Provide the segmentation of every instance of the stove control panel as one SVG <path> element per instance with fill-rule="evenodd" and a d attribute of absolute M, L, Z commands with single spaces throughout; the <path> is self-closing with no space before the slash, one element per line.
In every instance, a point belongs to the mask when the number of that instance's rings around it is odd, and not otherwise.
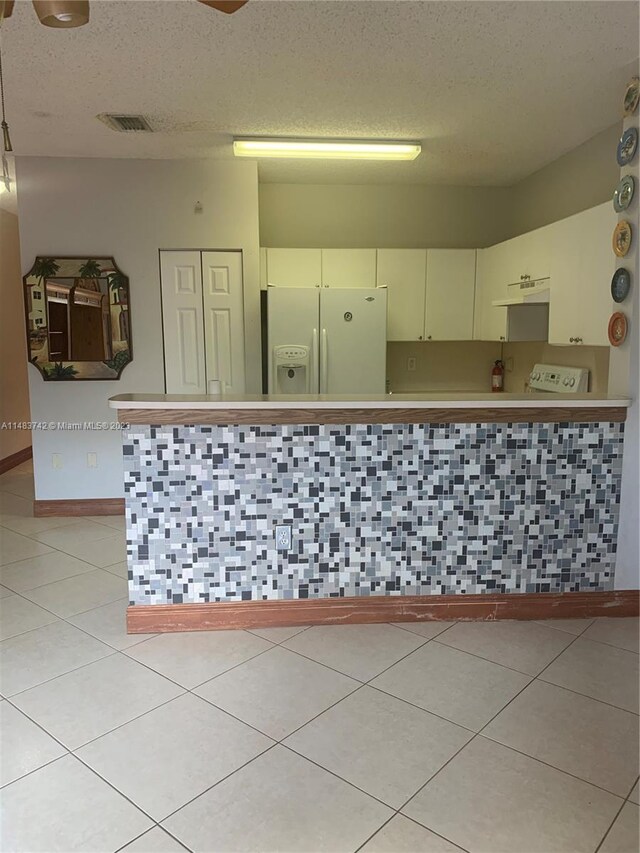
<path fill-rule="evenodd" d="M 535 364 L 529 376 L 529 388 L 533 391 L 568 394 L 572 393 L 581 394 L 588 392 L 589 376 L 589 370 L 584 368 L 572 367 L 544 364 Z"/>

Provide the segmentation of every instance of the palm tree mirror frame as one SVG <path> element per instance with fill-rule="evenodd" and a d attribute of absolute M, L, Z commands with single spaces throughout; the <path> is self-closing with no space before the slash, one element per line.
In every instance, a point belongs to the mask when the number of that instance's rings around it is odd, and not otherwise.
<path fill-rule="evenodd" d="M 131 333 L 129 279 L 118 267 L 112 256 L 37 256 L 31 269 L 23 278 L 28 359 L 47 381 L 118 380 L 133 357 Z"/>

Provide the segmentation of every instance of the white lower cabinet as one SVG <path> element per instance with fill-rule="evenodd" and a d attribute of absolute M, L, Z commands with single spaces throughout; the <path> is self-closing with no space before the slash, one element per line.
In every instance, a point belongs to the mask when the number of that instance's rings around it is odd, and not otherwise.
<path fill-rule="evenodd" d="M 166 393 L 206 394 L 210 380 L 220 380 L 223 393 L 242 394 L 245 389 L 245 352 L 242 253 L 237 251 L 160 251 L 163 337 L 166 386 Z"/>
<path fill-rule="evenodd" d="M 424 334 L 425 293 L 427 251 L 419 249 L 379 249 L 377 260 L 377 285 L 388 287 L 388 307 L 387 340 L 394 341 L 422 341 Z"/>
<path fill-rule="evenodd" d="M 473 335 L 473 325 L 476 275 L 476 250 L 438 249 L 428 249 L 427 254 L 426 289 L 424 335 L 426 340 L 440 341 L 455 340 L 471 340 Z"/>
<path fill-rule="evenodd" d="M 610 289 L 611 279 L 616 267 L 616 259 L 611 248 L 611 238 L 617 218 L 610 201 L 555 223 L 552 229 L 551 260 L 551 295 L 549 315 L 549 344 L 608 346 L 608 320 L 612 310 L 612 301 Z"/>

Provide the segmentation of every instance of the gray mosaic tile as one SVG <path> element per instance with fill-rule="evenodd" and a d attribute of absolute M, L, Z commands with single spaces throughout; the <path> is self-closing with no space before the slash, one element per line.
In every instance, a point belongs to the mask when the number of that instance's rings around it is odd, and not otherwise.
<path fill-rule="evenodd" d="M 624 425 L 616 423 L 514 424 L 250 426 L 132 426 L 123 433 L 130 599 L 132 604 L 288 599 L 340 596 L 601 590 L 613 588 Z M 275 549 L 274 527 L 278 523 L 293 525 L 293 548 L 285 555 Z"/>

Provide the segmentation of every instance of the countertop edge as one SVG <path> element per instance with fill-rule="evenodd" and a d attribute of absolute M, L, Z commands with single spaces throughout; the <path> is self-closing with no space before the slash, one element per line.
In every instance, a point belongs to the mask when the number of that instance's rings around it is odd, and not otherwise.
<path fill-rule="evenodd" d="M 123 413 L 128 410 L 201 412 L 256 412 L 265 418 L 267 411 L 316 411 L 415 410 L 419 411 L 469 409 L 489 410 L 504 409 L 571 409 L 629 408 L 631 399 L 621 397 L 607 398 L 578 395 L 567 397 L 560 395 L 512 395 L 508 394 L 461 397 L 434 396 L 395 395 L 382 399 L 371 398 L 353 399 L 301 399 L 287 400 L 280 398 L 272 399 L 257 397 L 243 399 L 218 397 L 199 397 L 180 399 L 171 399 L 171 395 L 125 395 L 109 398 L 109 407 Z"/>

